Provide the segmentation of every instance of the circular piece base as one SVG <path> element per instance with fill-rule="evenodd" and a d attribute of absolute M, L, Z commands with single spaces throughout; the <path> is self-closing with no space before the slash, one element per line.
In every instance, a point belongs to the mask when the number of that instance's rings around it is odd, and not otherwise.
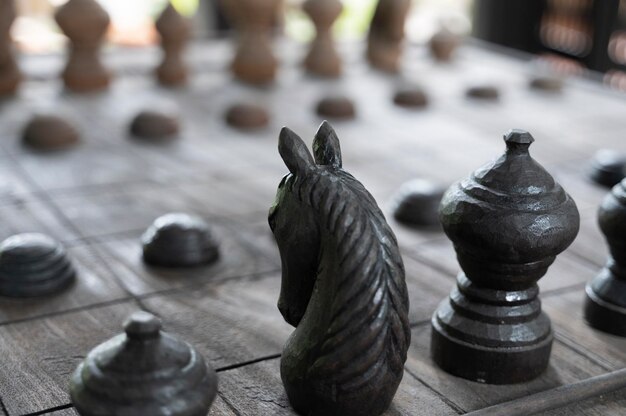
<path fill-rule="evenodd" d="M 433 360 L 445 371 L 453 375 L 474 381 L 490 384 L 509 384 L 525 382 L 534 379 L 543 373 L 547 368 L 549 360 L 553 338 L 552 334 L 536 345 L 517 347 L 487 347 L 458 340 L 447 334 L 437 321 L 436 312 L 432 319 L 431 352 Z"/>
<path fill-rule="evenodd" d="M 269 115 L 265 108 L 255 104 L 243 103 L 238 103 L 230 107 L 227 111 L 225 117 L 227 123 L 231 126 L 235 128 L 247 130 L 250 129 L 257 129 L 266 127 L 269 123 L 270 116 Z"/>
<path fill-rule="evenodd" d="M 589 284 L 586 289 L 586 299 L 584 309 L 584 316 L 588 323 L 594 328 L 618 336 L 626 337 L 626 308 L 606 302 L 598 297 Z"/>
<path fill-rule="evenodd" d="M 349 98 L 342 96 L 335 96 L 331 97 L 326 97 L 319 102 L 316 108 L 317 114 L 323 117 L 338 119 L 351 119 L 355 117 L 356 113 L 355 107 L 353 103 Z"/>

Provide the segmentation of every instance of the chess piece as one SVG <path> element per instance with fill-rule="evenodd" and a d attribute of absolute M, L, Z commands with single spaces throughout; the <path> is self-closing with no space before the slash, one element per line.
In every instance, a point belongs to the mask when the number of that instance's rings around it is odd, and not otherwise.
<path fill-rule="evenodd" d="M 445 27 L 443 27 L 432 36 L 429 42 L 429 46 L 431 54 L 438 62 L 447 62 L 451 60 L 454 53 L 460 43 L 460 37 Z"/>
<path fill-rule="evenodd" d="M 319 116 L 336 119 L 353 119 L 356 114 L 354 103 L 348 97 L 340 95 L 333 95 L 324 98 L 319 101 L 316 108 L 316 112 Z"/>
<path fill-rule="evenodd" d="M 163 50 L 163 59 L 156 71 L 157 77 L 160 83 L 167 86 L 175 86 L 183 84 L 187 81 L 188 73 L 182 55 L 191 33 L 191 24 L 190 20 L 180 15 L 172 5 L 168 3 L 156 22 L 156 28 L 161 37 L 161 46 Z"/>
<path fill-rule="evenodd" d="M 469 98 L 484 100 L 489 101 L 494 101 L 499 99 L 499 91 L 497 87 L 491 85 L 483 84 L 485 85 L 476 85 L 468 88 L 465 95 Z"/>
<path fill-rule="evenodd" d="M 197 350 L 188 344 L 161 330 L 161 321 L 149 313 L 141 311 L 131 315 L 124 325 L 125 333 L 116 336 L 94 348 L 79 365 L 70 379 L 70 395 L 77 412 L 82 416 L 121 416 L 126 415 L 149 416 L 206 416 L 216 395 L 217 385 L 217 376 L 214 370 L 206 364 L 203 358 Z"/>
<path fill-rule="evenodd" d="M 24 144 L 34 149 L 47 151 L 50 150 L 56 150 L 70 147 L 76 144 L 80 141 L 80 137 L 76 128 L 69 122 L 60 116 L 53 114 L 40 113 L 33 116 L 30 121 L 26 124 L 22 134 L 22 140 Z"/>
<path fill-rule="evenodd" d="M 15 235 L 3 241 L 0 245 L 0 295 L 14 297 L 29 297 L 42 296 L 59 292 L 71 284 L 75 277 L 75 271 L 63 247 L 57 242 L 46 235 L 33 233 Z"/>
<path fill-rule="evenodd" d="M 626 175 L 626 154 L 610 149 L 601 149 L 595 153 L 592 159 L 589 174 L 590 178 L 598 184 L 608 187 L 612 187 L 620 182 Z"/>
<path fill-rule="evenodd" d="M 299 414 L 315 416 L 334 416 L 379 415 L 388 408 L 401 380 L 410 340 L 407 291 L 402 260 L 395 237 L 372 196 L 354 177 L 342 169 L 340 145 L 337 136 L 328 123 L 323 122 L 313 142 L 314 159 L 302 140 L 291 130 L 284 127 L 279 136 L 279 152 L 290 172 L 280 183 L 275 203 L 270 210 L 269 223 L 278 244 L 282 261 L 282 283 L 278 307 L 285 320 L 296 328 L 285 345 L 281 359 L 281 377 L 291 404 Z"/>
<path fill-rule="evenodd" d="M 433 182 L 423 179 L 414 179 L 402 185 L 394 198 L 392 210 L 395 218 L 400 222 L 407 225 L 418 226 L 432 226 L 439 225 L 439 216 L 438 209 L 445 189 Z"/>
<path fill-rule="evenodd" d="M 529 85 L 531 89 L 539 90 L 544 92 L 557 93 L 561 92 L 563 88 L 563 79 L 552 75 L 540 75 L 532 78 L 530 81 Z"/>
<path fill-rule="evenodd" d="M 414 86 L 404 86 L 397 90 L 394 96 L 393 100 L 396 105 L 407 108 L 425 108 L 428 104 L 428 98 L 426 94 L 420 87 Z"/>
<path fill-rule="evenodd" d="M 610 256 L 606 266 L 602 270 L 586 287 L 585 319 L 595 328 L 616 335 L 626 337 L 626 179 L 613 187 L 612 191 L 606 196 L 601 205 L 598 216 L 600 228 L 604 234 L 610 249 Z"/>
<path fill-rule="evenodd" d="M 368 36 L 367 55 L 368 60 L 372 66 L 378 69 L 389 72 L 398 72 L 400 67 L 400 59 L 402 52 L 405 33 L 405 21 L 411 5 L 411 0 L 379 0 L 370 27 Z"/>
<path fill-rule="evenodd" d="M 281 0 L 222 0 L 225 9 L 239 32 L 238 44 L 234 59 L 231 65 L 231 70 L 236 78 L 246 83 L 257 85 L 262 85 L 270 83 L 274 80 L 277 70 L 278 62 L 272 50 L 270 34 L 275 20 L 281 5 Z"/>
<path fill-rule="evenodd" d="M 173 114 L 169 114 L 161 111 L 153 110 L 145 110 L 138 113 L 131 122 L 130 127 L 130 133 L 137 137 L 147 139 L 158 139 L 156 140 L 175 137 L 179 132 L 179 120 L 177 116 Z"/>
<path fill-rule="evenodd" d="M 55 18 L 61 29 L 69 39 L 70 43 L 68 60 L 62 75 L 66 87 L 77 92 L 83 92 L 99 90 L 108 86 L 110 81 L 110 74 L 100 61 L 99 53 L 101 44 L 110 21 L 108 13 L 94 0 L 70 0 L 57 10 Z"/>
<path fill-rule="evenodd" d="M 201 218 L 183 213 L 170 213 L 156 219 L 152 225 L 148 228 L 141 238 L 144 261 L 150 265 L 166 267 L 191 267 L 209 264 L 217 260 L 219 256 L 219 248 L 208 226 Z"/>
<path fill-rule="evenodd" d="M 12 43 L 10 33 L 10 29 L 16 16 L 14 0 L 2 0 L 0 3 L 0 96 L 14 93 L 21 79 L 21 75 L 12 51 Z"/>
<path fill-rule="evenodd" d="M 309 16 L 315 25 L 316 31 L 316 37 L 312 42 L 308 53 L 304 61 L 305 68 L 311 73 L 317 75 L 325 77 L 338 77 L 341 73 L 341 59 L 335 47 L 332 32 L 331 33 L 332 25 L 341 13 L 343 6 L 339 0 L 306 0 L 303 5 L 303 9 Z"/>
<path fill-rule="evenodd" d="M 259 129 L 267 126 L 269 122 L 269 115 L 266 109 L 256 104 L 242 103 L 232 105 L 227 111 L 225 118 L 227 123 L 231 126 L 242 130 Z"/>
<path fill-rule="evenodd" d="M 505 136 L 506 152 L 498 159 L 475 171 L 469 178 L 451 186 L 444 195 L 440 208 L 440 217 L 444 230 L 453 243 L 462 270 L 449 297 L 441 303 L 432 318 L 431 353 L 435 362 L 447 372 L 470 380 L 495 384 L 507 384 L 528 381 L 538 376 L 547 368 L 553 339 L 550 321 L 547 315 L 541 311 L 537 282 L 559 254 L 572 243 L 579 229 L 579 215 L 575 203 L 550 174 L 529 155 L 529 147 L 534 140 L 529 133 L 521 130 L 511 130 Z"/>

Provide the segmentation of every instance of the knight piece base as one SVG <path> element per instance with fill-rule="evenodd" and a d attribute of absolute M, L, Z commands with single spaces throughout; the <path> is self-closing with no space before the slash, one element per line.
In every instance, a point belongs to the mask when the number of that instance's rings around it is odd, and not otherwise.
<path fill-rule="evenodd" d="M 626 337 L 626 308 L 602 300 L 593 290 L 589 284 L 586 288 L 586 299 L 584 309 L 584 316 L 588 323 L 594 328 L 618 336 Z"/>
<path fill-rule="evenodd" d="M 490 384 L 511 384 L 529 381 L 541 375 L 548 367 L 553 338 L 552 333 L 536 345 L 517 347 L 487 347 L 469 343 L 456 339 L 445 331 L 437 321 L 436 312 L 432 319 L 431 354 L 433 359 L 439 367 L 450 374 L 470 380 Z"/>

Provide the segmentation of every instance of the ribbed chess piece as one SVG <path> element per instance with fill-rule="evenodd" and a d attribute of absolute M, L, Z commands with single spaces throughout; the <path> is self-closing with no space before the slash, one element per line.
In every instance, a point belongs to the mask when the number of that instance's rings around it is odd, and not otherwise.
<path fill-rule="evenodd" d="M 403 46 L 403 42 L 405 35 L 405 23 L 411 4 L 411 0 L 379 0 L 370 27 L 368 36 L 367 57 L 371 65 L 378 69 L 389 72 L 398 72 L 400 65 L 400 58 L 402 54 Z"/>
<path fill-rule="evenodd" d="M 305 58 L 304 63 L 306 70 L 313 74 L 325 77 L 336 77 L 340 76 L 342 69 L 342 64 L 341 59 L 336 49 L 331 29 L 335 21 L 339 16 L 343 8 L 342 3 L 337 0 L 308 0 L 303 3 L 303 8 L 314 24 L 316 31 L 316 35 Z"/>
<path fill-rule="evenodd" d="M 21 75 L 12 51 L 12 42 L 10 34 L 10 29 L 16 16 L 14 0 L 2 0 L 0 3 L 0 96 L 14 93 L 21 79 Z"/>
<path fill-rule="evenodd" d="M 619 336 L 626 336 L 626 179 L 613 187 L 612 191 L 606 196 L 601 205 L 598 217 L 600 227 L 605 236 L 610 250 L 610 254 L 607 264 L 598 275 L 586 286 L 586 293 L 585 316 L 590 325 L 600 330 Z"/>
<path fill-rule="evenodd" d="M 156 22 L 156 28 L 161 37 L 161 46 L 163 50 L 163 59 L 161 63 L 157 68 L 156 72 L 159 82 L 164 85 L 173 86 L 184 84 L 187 81 L 188 71 L 183 59 L 183 53 L 191 33 L 191 21 L 178 13 L 178 11 L 169 2 Z"/>
<path fill-rule="evenodd" d="M 452 241 L 462 270 L 449 297 L 440 304 L 432 319 L 431 353 L 436 363 L 447 372 L 471 380 L 496 384 L 506 384 L 526 381 L 535 378 L 547 368 L 553 339 L 550 321 L 547 315 L 541 311 L 537 282 L 545 274 L 557 255 L 570 245 L 579 231 L 579 215 L 574 201 L 541 165 L 530 156 L 529 147 L 534 140 L 529 133 L 521 130 L 512 130 L 505 137 L 506 151 L 500 158 L 475 171 L 470 177 L 451 186 L 445 194 L 440 207 L 440 218 L 446 234 Z"/>
<path fill-rule="evenodd" d="M 107 87 L 110 81 L 110 74 L 101 61 L 99 55 L 101 45 L 110 21 L 109 14 L 94 0 L 70 0 L 57 10 L 55 17 L 58 24 L 70 41 L 68 61 L 62 75 L 66 87 L 77 92 L 82 92 L 98 90 Z"/>

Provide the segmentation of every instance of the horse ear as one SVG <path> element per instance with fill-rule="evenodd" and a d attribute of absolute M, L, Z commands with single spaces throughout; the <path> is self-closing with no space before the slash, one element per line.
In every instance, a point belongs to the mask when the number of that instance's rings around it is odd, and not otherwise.
<path fill-rule="evenodd" d="M 319 128 L 315 136 L 313 143 L 313 149 L 316 163 L 320 165 L 329 165 L 338 168 L 342 168 L 342 160 L 339 140 L 332 126 L 326 121 L 324 121 Z"/>
<path fill-rule="evenodd" d="M 283 127 L 280 132 L 278 150 L 289 171 L 294 174 L 298 173 L 302 173 L 311 168 L 315 165 L 312 157 L 303 140 L 295 133 L 287 127 Z"/>

